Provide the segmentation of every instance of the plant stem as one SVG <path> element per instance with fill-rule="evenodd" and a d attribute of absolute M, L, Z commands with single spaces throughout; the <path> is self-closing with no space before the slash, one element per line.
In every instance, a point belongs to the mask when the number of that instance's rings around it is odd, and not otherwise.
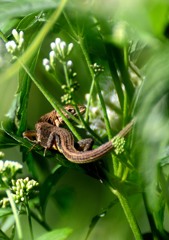
<path fill-rule="evenodd" d="M 96 77 L 92 70 L 90 61 L 88 55 L 84 46 L 83 41 L 84 40 L 80 39 L 80 46 L 85 59 L 91 76 L 92 81 L 94 81 L 97 91 L 100 101 L 102 108 L 104 119 L 105 123 L 108 136 L 108 137 L 110 140 L 113 136 L 112 135 L 110 124 L 107 113 L 105 104 L 101 91 L 99 83 L 96 79 Z"/>
<path fill-rule="evenodd" d="M 33 232 L 32 223 L 30 211 L 28 202 L 26 199 L 26 210 L 28 218 L 29 225 L 30 231 L 31 236 L 32 240 L 34 240 Z"/>
<path fill-rule="evenodd" d="M 113 194 L 117 196 L 125 214 L 131 229 L 136 240 L 141 240 L 143 239 L 142 236 L 141 232 L 139 228 L 135 218 L 131 210 L 127 200 L 125 196 L 118 190 L 113 188 L 109 185 L 109 188 Z"/>
<path fill-rule="evenodd" d="M 32 218 L 38 222 L 46 231 L 51 231 L 52 229 L 51 228 L 45 221 L 38 218 L 37 213 L 36 215 L 33 211 L 32 212 L 30 208 L 30 213 Z"/>
<path fill-rule="evenodd" d="M 60 5 L 58 5 L 58 6 L 51 16 L 43 27 L 39 32 L 32 43 L 21 57 L 21 59 L 20 57 L 21 62 L 25 63 L 34 55 L 36 51 L 39 47 L 45 37 L 51 29 L 54 24 L 59 17 L 63 10 L 67 2 L 67 0 L 61 0 Z M 0 78 L 2 81 L 0 82 L 2 85 L 3 81 L 4 81 L 12 77 L 17 73 L 20 66 L 19 62 L 17 60 L 14 64 L 1 74 L 0 73 Z"/>
<path fill-rule="evenodd" d="M 18 239 L 21 240 L 23 240 L 23 237 L 21 227 L 20 221 L 18 215 L 16 206 L 10 190 L 6 190 L 6 193 L 10 202 L 11 208 L 12 208 L 12 212 L 13 212 L 16 224 L 17 231 L 18 235 Z"/>
<path fill-rule="evenodd" d="M 89 115 L 89 109 L 92 98 L 92 96 L 94 89 L 94 83 L 95 85 L 94 79 L 91 83 L 89 94 L 89 99 L 88 97 L 87 103 L 85 117 L 85 121 L 88 121 Z"/>
<path fill-rule="evenodd" d="M 63 65 L 63 68 L 65 76 L 67 86 L 70 88 L 70 82 L 67 69 L 66 62 L 65 62 L 61 65 Z"/>
<path fill-rule="evenodd" d="M 94 85 L 95 85 L 98 93 L 102 108 L 105 122 L 107 131 L 108 133 L 108 138 L 111 139 L 112 137 L 111 129 L 109 121 L 107 114 L 106 108 L 103 97 L 101 93 L 100 85 L 99 84 L 96 80 L 96 78 L 92 70 L 90 61 L 88 55 L 84 46 L 83 39 L 74 29 L 74 28 L 66 14 L 65 12 L 64 14 L 65 18 L 69 26 L 71 31 L 75 38 L 75 41 L 79 44 L 85 59 L 91 76 L 92 81 L 90 89 L 89 98 L 88 103 L 87 101 L 86 115 L 85 120 L 87 120 L 88 116 L 89 108 L 92 94 L 94 89 Z M 93 136 L 97 141 L 101 143 L 102 142 L 100 138 L 88 127 L 84 120 L 81 119 L 85 127 Z"/>
<path fill-rule="evenodd" d="M 120 79 L 117 68 L 116 65 L 117 67 L 116 61 L 114 55 L 113 48 L 112 44 L 108 43 L 105 43 L 105 47 L 107 54 L 107 58 L 109 66 L 109 67 L 112 77 L 113 82 L 118 96 L 119 101 L 121 108 L 122 109 L 123 109 L 124 99 L 124 95 Z"/>
<path fill-rule="evenodd" d="M 33 76 L 24 64 L 18 59 L 18 60 L 24 69 L 31 79 L 42 93 L 50 103 L 53 107 L 59 114 L 67 125 L 68 127 L 71 131 L 76 137 L 77 139 L 81 139 L 80 135 L 78 133 L 71 123 L 70 122 L 65 116 L 61 110 L 60 104 L 59 103 L 47 90 L 43 85 L 44 84 L 39 83 Z"/>
<path fill-rule="evenodd" d="M 109 119 L 107 113 L 106 107 L 103 96 L 102 95 L 100 86 L 98 81 L 97 81 L 95 76 L 92 70 L 90 61 L 88 55 L 84 46 L 83 41 L 81 38 L 79 41 L 80 46 L 86 61 L 91 77 L 92 78 L 92 82 L 94 82 L 95 86 L 96 87 L 99 98 L 102 108 L 104 119 L 104 120 L 106 127 L 107 133 L 109 140 L 113 138 L 110 124 Z M 112 157 L 113 165 L 111 163 L 111 167 L 109 164 L 109 169 L 112 169 L 112 165 L 113 166 L 113 170 L 115 175 L 117 175 L 118 167 L 118 161 L 117 163 L 116 158 L 113 157 L 113 154 Z"/>

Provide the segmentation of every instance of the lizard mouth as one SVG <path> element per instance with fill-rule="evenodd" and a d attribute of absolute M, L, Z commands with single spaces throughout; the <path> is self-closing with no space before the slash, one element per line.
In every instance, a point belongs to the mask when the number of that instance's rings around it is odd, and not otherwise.
<path fill-rule="evenodd" d="M 31 141 L 35 141 L 36 139 L 36 131 L 34 130 L 28 130 L 24 132 L 23 132 L 22 136 L 23 134 L 23 138 L 25 138 Z"/>

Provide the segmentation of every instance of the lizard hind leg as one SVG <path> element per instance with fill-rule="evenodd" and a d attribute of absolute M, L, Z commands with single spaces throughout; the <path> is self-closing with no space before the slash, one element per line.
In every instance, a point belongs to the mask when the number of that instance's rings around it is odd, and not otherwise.
<path fill-rule="evenodd" d="M 92 148 L 94 141 L 92 138 L 85 138 L 87 139 L 83 139 L 79 141 L 76 143 L 75 144 L 75 148 L 80 151 L 84 151 L 84 152 L 92 149 Z"/>

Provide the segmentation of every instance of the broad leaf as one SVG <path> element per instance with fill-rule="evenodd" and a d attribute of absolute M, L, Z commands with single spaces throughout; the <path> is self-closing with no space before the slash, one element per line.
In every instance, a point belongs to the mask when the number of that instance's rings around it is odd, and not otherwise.
<path fill-rule="evenodd" d="M 68 228 L 64 228 L 62 229 L 57 229 L 45 234 L 40 237 L 39 237 L 35 240 L 50 240 L 48 239 L 53 240 L 63 240 L 68 239 L 68 238 L 72 232 L 72 229 Z"/>

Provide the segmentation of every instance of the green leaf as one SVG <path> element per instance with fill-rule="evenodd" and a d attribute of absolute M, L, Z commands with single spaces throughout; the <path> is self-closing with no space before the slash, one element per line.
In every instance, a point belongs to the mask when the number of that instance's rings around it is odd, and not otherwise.
<path fill-rule="evenodd" d="M 37 179 L 41 179 L 42 176 L 47 174 L 48 172 L 48 166 L 47 162 L 43 156 L 38 153 L 34 151 L 30 151 L 31 147 L 30 149 L 23 147 L 21 147 L 21 152 L 23 153 L 23 157 L 22 158 L 24 163 L 25 161 L 27 165 L 30 173 L 31 173 L 33 177 Z"/>
<path fill-rule="evenodd" d="M 159 164 L 166 164 L 161 162 L 161 155 L 165 153 L 168 145 L 168 128 L 169 124 L 168 119 L 169 115 L 168 106 L 168 98 L 169 88 L 168 81 L 169 77 L 168 66 L 168 58 L 169 50 L 168 46 L 161 49 L 154 54 L 151 60 L 147 66 L 146 73 L 146 78 L 142 86 L 141 91 L 138 108 L 138 119 L 137 125 L 139 134 L 136 143 L 138 150 L 136 158 L 139 159 L 139 168 L 141 175 L 142 181 L 144 184 L 145 203 L 148 212 L 149 220 L 151 224 L 153 232 L 158 232 L 162 235 L 166 235 L 165 234 L 163 226 L 164 220 L 164 212 L 166 201 L 164 197 L 166 189 L 164 185 L 162 186 L 159 182 L 159 174 L 158 170 Z M 168 161 L 166 157 L 166 162 Z"/>
<path fill-rule="evenodd" d="M 118 199 L 117 201 L 117 199 L 113 199 L 115 200 L 112 202 L 104 209 L 98 214 L 93 217 L 89 226 L 88 232 L 85 239 L 86 240 L 88 239 L 91 233 L 94 229 L 96 225 L 101 218 L 105 217 L 109 210 L 116 204 L 117 204 Z"/>
<path fill-rule="evenodd" d="M 70 210 L 70 209 L 72 205 L 73 200 L 74 202 L 75 193 L 73 188 L 72 187 L 68 187 L 66 186 L 64 187 L 60 187 L 58 190 L 57 188 L 54 194 L 52 194 L 52 195 L 56 201 L 57 203 L 57 207 L 58 205 L 59 209 L 65 212 L 66 210 Z"/>
<path fill-rule="evenodd" d="M 0 239 L 3 240 L 9 240 L 11 239 L 7 237 L 4 232 L 0 229 Z"/>
<path fill-rule="evenodd" d="M 0 21 L 4 21 L 4 19 L 11 19 L 15 17 L 22 16 L 33 12 L 37 12 L 43 10 L 52 9 L 57 7 L 60 2 L 61 1 L 53 0 L 47 0 L 49 1 L 41 0 L 37 1 L 31 0 L 25 0 L 19 1 L 21 0 L 11 1 L 4 1 L 3 0 L 1 1 L 0 16 Z"/>
<path fill-rule="evenodd" d="M 43 210 L 43 212 L 46 206 L 47 201 L 52 189 L 64 174 L 66 173 L 67 169 L 65 167 L 61 166 L 57 166 L 55 170 L 54 170 L 52 174 L 50 174 L 48 178 L 45 181 L 41 187 L 40 194 L 40 198 L 41 206 Z"/>
<path fill-rule="evenodd" d="M 1 126 L 0 133 L 0 147 L 4 148 L 3 147 L 3 146 L 5 147 L 9 147 L 14 146 L 20 144 L 28 148 L 29 149 L 31 149 L 33 147 L 33 143 L 28 141 L 29 140 L 25 139 L 22 137 L 16 135 L 15 130 L 13 127 L 13 125 L 11 126 L 6 127 L 6 124 L 3 123 Z"/>
<path fill-rule="evenodd" d="M 5 148 L 7 148 L 12 147 L 17 145 L 16 141 L 13 139 L 2 130 L 0 128 L 0 149 Z"/>
<path fill-rule="evenodd" d="M 4 217 L 9 215 L 12 214 L 11 208 L 1 208 L 0 211 L 0 217 Z"/>
<path fill-rule="evenodd" d="M 53 240 L 63 240 L 67 239 L 70 234 L 72 233 L 72 229 L 68 228 L 63 228 L 61 229 L 57 229 L 52 231 L 48 233 L 46 233 L 40 237 L 39 237 L 35 240 L 50 240 L 48 239 Z"/>
<path fill-rule="evenodd" d="M 21 135 L 23 132 L 25 130 L 27 121 L 26 122 L 27 117 L 27 113 L 28 105 L 29 95 L 31 84 L 31 80 L 30 78 L 24 70 L 20 70 L 19 79 L 19 84 L 17 92 L 18 100 L 18 105 L 16 115 L 16 119 L 15 121 L 17 122 L 18 128 L 17 134 Z M 33 57 L 32 60 L 29 65 L 30 71 L 33 72 L 36 65 L 37 60 L 39 55 L 39 51 L 38 53 L 37 51 L 36 56 Z"/>
<path fill-rule="evenodd" d="M 19 80 L 18 87 L 16 95 L 17 101 L 17 107 L 15 115 L 15 122 L 17 125 L 18 129 L 17 134 L 21 135 L 24 130 L 25 130 L 26 126 L 27 113 L 28 105 L 29 95 L 31 84 L 31 80 L 28 74 L 22 69 L 20 69 L 19 74 Z M 41 26 L 41 22 L 35 21 L 32 20 L 32 22 L 31 26 L 26 29 L 25 30 L 26 26 L 28 20 L 33 18 L 33 16 L 35 20 L 35 15 L 29 15 L 24 18 L 19 24 L 18 28 L 24 30 L 24 32 L 27 37 L 24 42 L 25 46 L 25 47 L 30 45 L 34 39 L 35 36 Z M 31 58 L 27 65 L 32 74 L 33 73 L 36 66 L 38 57 L 39 57 L 39 52 L 37 49 L 37 51 Z"/>
<path fill-rule="evenodd" d="M 41 27 L 38 25 L 42 25 L 42 23 L 46 21 L 45 16 L 44 17 L 42 13 L 40 13 L 38 15 L 37 11 L 36 13 L 32 13 L 25 16 L 19 23 L 17 27 L 20 30 L 24 31 L 24 34 L 26 31 L 26 36 L 28 33 L 30 38 L 33 32 L 32 30 L 33 28 L 35 32 L 33 33 L 35 34 L 37 33 L 36 30 L 38 31 L 38 29 L 34 29 L 37 27 L 35 26 Z"/>
<path fill-rule="evenodd" d="M 9 110 L 8 115 L 5 119 L 1 124 L 0 129 L 0 148 L 5 148 L 17 145 L 17 143 L 13 137 L 6 133 L 9 132 L 7 133 L 12 133 L 16 132 L 16 127 L 14 123 L 14 119 L 16 106 L 16 101 L 13 101 L 13 105 L 11 107 L 10 112 Z M 7 132 L 6 130 L 7 128 Z"/>

